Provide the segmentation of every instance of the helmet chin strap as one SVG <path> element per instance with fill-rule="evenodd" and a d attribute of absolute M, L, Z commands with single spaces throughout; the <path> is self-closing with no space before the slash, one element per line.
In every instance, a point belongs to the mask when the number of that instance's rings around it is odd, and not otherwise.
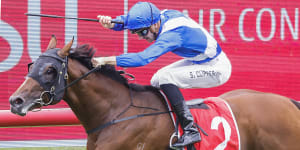
<path fill-rule="evenodd" d="M 153 34 L 154 38 L 154 40 L 156 40 L 158 35 L 156 31 L 157 27 L 158 29 L 160 25 L 160 21 L 157 22 L 157 23 L 150 26 L 150 30 Z M 152 26 L 154 27 L 151 27 Z M 154 29 L 153 30 L 153 28 L 154 28 Z"/>
<path fill-rule="evenodd" d="M 155 32 L 153 33 L 154 37 L 154 40 L 158 39 L 157 38 L 157 33 Z"/>

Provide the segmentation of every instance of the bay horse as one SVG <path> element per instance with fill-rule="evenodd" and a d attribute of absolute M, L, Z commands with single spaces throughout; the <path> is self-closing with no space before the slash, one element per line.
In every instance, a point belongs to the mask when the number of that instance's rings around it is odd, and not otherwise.
<path fill-rule="evenodd" d="M 87 45 L 82 45 L 75 48 L 71 48 L 73 40 L 66 44 L 62 49 L 56 48 L 57 39 L 53 36 L 50 41 L 46 51 L 29 67 L 29 72 L 23 84 L 14 92 L 10 98 L 11 112 L 24 117 L 28 111 L 48 105 L 53 105 L 57 103 L 62 99 L 67 103 L 80 121 L 87 133 L 87 150 L 164 150 L 169 149 L 169 141 L 170 137 L 174 131 L 173 123 L 171 117 L 167 114 L 168 110 L 163 97 L 159 90 L 151 86 L 144 86 L 136 84 L 129 84 L 122 71 L 116 71 L 113 66 L 106 65 L 99 68 L 94 68 L 92 64 L 92 56 L 94 50 Z M 233 112 L 239 130 L 241 143 L 239 149 L 246 150 L 300 150 L 300 112 L 296 101 L 292 101 L 288 98 L 280 95 L 244 89 L 239 89 L 228 92 L 218 96 L 227 101 Z M 140 117 L 142 113 L 144 116 Z"/>

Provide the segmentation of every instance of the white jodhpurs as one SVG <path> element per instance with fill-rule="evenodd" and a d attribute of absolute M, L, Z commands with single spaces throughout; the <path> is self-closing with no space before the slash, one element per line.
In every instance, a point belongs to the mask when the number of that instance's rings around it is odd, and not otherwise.
<path fill-rule="evenodd" d="M 165 84 L 173 84 L 181 88 L 209 88 L 218 86 L 223 84 L 228 81 L 231 75 L 231 64 L 225 53 L 221 52 L 217 57 L 210 61 L 200 64 L 196 64 L 188 60 L 184 59 L 180 60 L 162 68 L 156 72 L 153 76 L 151 80 L 151 85 L 156 87 L 160 87 L 160 85 Z"/>

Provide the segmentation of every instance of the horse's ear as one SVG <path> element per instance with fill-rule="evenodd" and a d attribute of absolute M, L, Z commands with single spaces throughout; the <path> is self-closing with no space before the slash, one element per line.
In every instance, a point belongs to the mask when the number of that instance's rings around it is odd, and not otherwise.
<path fill-rule="evenodd" d="M 71 50 L 71 46 L 72 46 L 74 39 L 74 35 L 72 39 L 68 44 L 67 44 L 60 50 L 58 52 L 59 56 L 64 57 L 69 55 L 69 51 Z"/>
<path fill-rule="evenodd" d="M 47 50 L 49 49 L 53 49 L 56 48 L 57 41 L 55 35 L 52 35 L 51 39 L 48 45 Z"/>

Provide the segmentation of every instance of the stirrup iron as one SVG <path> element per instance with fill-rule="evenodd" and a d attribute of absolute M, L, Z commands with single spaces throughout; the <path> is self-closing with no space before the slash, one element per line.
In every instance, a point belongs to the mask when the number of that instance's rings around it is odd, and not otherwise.
<path fill-rule="evenodd" d="M 170 138 L 169 144 L 169 148 L 176 150 L 184 150 L 184 147 L 181 148 L 175 147 L 172 146 L 172 142 L 175 137 L 178 139 L 181 137 L 179 136 L 178 132 L 174 132 Z"/>

